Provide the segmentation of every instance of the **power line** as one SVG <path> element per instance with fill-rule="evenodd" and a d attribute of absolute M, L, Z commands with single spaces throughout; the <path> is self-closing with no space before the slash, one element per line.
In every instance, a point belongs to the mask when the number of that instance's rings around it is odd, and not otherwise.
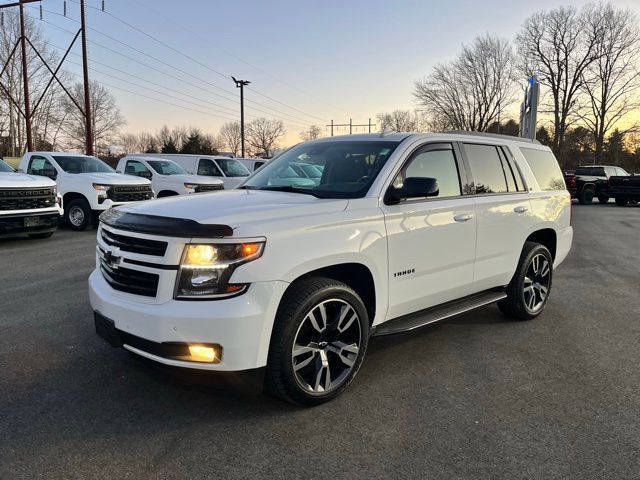
<path fill-rule="evenodd" d="M 204 88 L 177 76 L 173 75 L 121 52 L 94 41 L 88 41 L 93 45 L 97 46 L 152 70 L 168 76 L 181 82 L 185 82 L 201 90 Z M 137 52 L 191 77 L 204 83 L 209 83 L 194 75 L 179 69 L 176 67 L 142 51 L 124 43 L 108 35 L 89 27 L 91 30 L 126 46 Z M 313 123 L 299 117 L 293 115 L 253 101 L 247 100 L 247 102 L 254 103 L 292 118 L 294 121 L 284 118 L 280 118 L 287 124 L 296 126 L 296 122 L 300 122 L 307 127 Z M 216 84 L 210 84 L 214 87 L 234 97 L 234 98 L 225 97 L 215 92 L 208 90 L 207 92 L 225 100 L 236 102 L 238 97 L 215 85 Z M 41 20 L 45 23 L 62 31 L 73 34 L 73 32 L 46 20 Z M 268 111 L 255 107 L 251 107 L 256 111 L 278 118 L 272 111 Z M 45 10 L 45 12 L 61 16 L 55 12 Z M 76 21 L 68 17 L 64 17 L 72 21 Z M 110 68 L 115 68 L 104 64 L 102 64 Z M 250 115 L 256 118 L 258 116 Z"/>

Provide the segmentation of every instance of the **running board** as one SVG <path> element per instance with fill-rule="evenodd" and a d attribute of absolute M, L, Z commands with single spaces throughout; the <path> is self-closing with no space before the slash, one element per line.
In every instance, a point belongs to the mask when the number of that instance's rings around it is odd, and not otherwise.
<path fill-rule="evenodd" d="M 463 313 L 501 300 L 507 297 L 505 292 L 501 290 L 489 290 L 453 301 L 412 314 L 406 315 L 386 322 L 378 326 L 375 330 L 373 336 L 379 336 L 390 335 L 410 331 Z"/>

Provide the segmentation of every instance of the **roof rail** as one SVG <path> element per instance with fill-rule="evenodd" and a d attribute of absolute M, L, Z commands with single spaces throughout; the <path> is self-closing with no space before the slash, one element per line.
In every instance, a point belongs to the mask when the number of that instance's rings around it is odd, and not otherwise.
<path fill-rule="evenodd" d="M 527 138 L 518 137 L 502 134 L 484 132 L 464 131 L 454 131 L 448 131 L 442 132 L 448 134 L 464 135 L 484 137 L 497 138 L 505 140 L 516 141 L 526 143 L 531 143 L 540 144 L 540 142 L 536 140 L 532 140 Z"/>

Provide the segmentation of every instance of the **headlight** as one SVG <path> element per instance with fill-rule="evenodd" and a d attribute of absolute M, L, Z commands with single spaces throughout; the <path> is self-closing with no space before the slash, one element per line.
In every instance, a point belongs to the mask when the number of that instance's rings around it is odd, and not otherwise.
<path fill-rule="evenodd" d="M 174 298 L 179 299 L 203 299 L 222 298 L 239 294 L 246 290 L 247 285 L 235 284 L 229 284 L 229 280 L 233 272 L 238 266 L 256 259 L 262 255 L 265 242 L 248 242 L 246 243 L 203 244 L 187 244 L 184 249 L 177 280 Z"/>
<path fill-rule="evenodd" d="M 103 192 L 109 191 L 112 187 L 111 185 L 99 184 L 93 183 L 93 188 L 96 190 L 101 191 L 105 191 Z"/>
<path fill-rule="evenodd" d="M 188 183 L 184 183 L 184 187 L 188 189 L 195 189 L 197 186 L 197 184 Z"/>

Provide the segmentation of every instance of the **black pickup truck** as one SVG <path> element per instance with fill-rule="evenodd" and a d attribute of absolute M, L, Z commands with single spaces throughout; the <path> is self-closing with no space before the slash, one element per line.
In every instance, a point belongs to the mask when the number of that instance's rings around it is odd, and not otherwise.
<path fill-rule="evenodd" d="M 609 191 L 609 180 L 611 176 L 626 177 L 630 176 L 626 171 L 619 167 L 613 166 L 594 165 L 592 166 L 581 166 L 577 168 L 574 173 L 565 175 L 565 182 L 572 198 L 577 198 L 580 203 L 584 205 L 591 204 L 594 197 L 597 197 L 600 203 L 607 203 L 612 196 Z"/>
<path fill-rule="evenodd" d="M 609 178 L 608 194 L 612 197 L 614 197 L 616 205 L 621 206 L 625 206 L 630 203 L 636 203 L 640 202 L 640 175 L 632 175 L 630 176 L 613 176 Z"/>

